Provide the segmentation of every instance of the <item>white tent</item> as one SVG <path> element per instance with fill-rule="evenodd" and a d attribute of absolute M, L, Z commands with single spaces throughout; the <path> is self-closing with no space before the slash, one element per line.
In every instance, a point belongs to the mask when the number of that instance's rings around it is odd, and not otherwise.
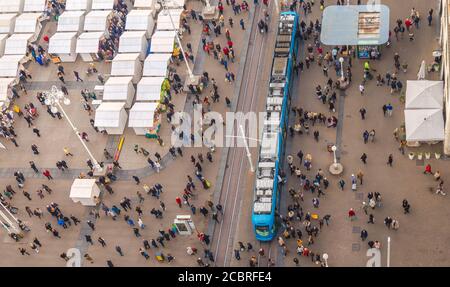
<path fill-rule="evenodd" d="M 23 12 L 43 12 L 46 8 L 46 0 L 24 0 L 24 7 Z"/>
<path fill-rule="evenodd" d="M 442 109 L 443 107 L 444 86 L 443 81 L 414 80 L 407 80 L 405 109 Z"/>
<path fill-rule="evenodd" d="M 128 77 L 112 77 L 108 78 L 108 79 L 104 85 L 103 94 L 103 101 L 118 101 L 125 102 L 125 108 L 130 108 L 134 97 L 135 91 L 132 81 L 132 77 L 130 76 Z"/>
<path fill-rule="evenodd" d="M 11 14 L 0 14 L 0 33 L 11 34 L 14 32 L 15 22 L 17 15 L 18 14 L 13 13 L 9 13 Z"/>
<path fill-rule="evenodd" d="M 180 28 L 181 15 L 183 11 L 183 9 L 172 9 L 168 10 L 165 10 L 161 11 L 158 15 L 156 27 L 157 27 L 157 30 L 175 30 Z"/>
<path fill-rule="evenodd" d="M 8 34 L 0 34 L 0 57 L 4 55 L 6 41 L 8 37 Z"/>
<path fill-rule="evenodd" d="M 15 78 L 0 78 L 0 102 L 3 102 L 3 105 L 8 106 L 9 106 L 10 102 L 10 96 L 12 96 L 9 91 L 9 90 L 11 86 L 15 81 Z"/>
<path fill-rule="evenodd" d="M 124 108 L 125 102 L 109 102 L 107 103 L 103 102 L 97 107 L 95 114 L 95 119 L 94 126 L 100 129 L 104 129 L 109 134 L 121 135 L 124 131 L 127 119 L 127 114 Z"/>
<path fill-rule="evenodd" d="M 97 54 L 99 50 L 99 43 L 104 34 L 104 32 L 85 32 L 80 35 L 77 40 L 76 47 L 76 53 L 80 53 L 83 60 L 84 61 L 89 62 L 94 60 L 97 56 Z"/>
<path fill-rule="evenodd" d="M 12 77 L 14 78 L 18 76 L 18 71 L 20 63 L 24 57 L 24 55 L 4 55 L 4 56 L 0 58 L 0 77 Z"/>
<path fill-rule="evenodd" d="M 167 75 L 167 68 L 170 63 L 170 60 L 172 55 L 170 54 L 149 54 L 145 60 L 144 62 L 143 75 L 143 76 L 148 77 L 166 77 Z"/>
<path fill-rule="evenodd" d="M 92 0 L 92 10 L 113 10 L 115 0 Z"/>
<path fill-rule="evenodd" d="M 151 9 L 154 11 L 159 10 L 160 6 L 157 2 L 157 0 L 135 0 L 133 6 L 136 9 Z"/>
<path fill-rule="evenodd" d="M 34 34 L 29 33 L 27 34 L 14 34 L 9 37 L 6 41 L 5 48 L 5 55 L 25 55 L 27 51 L 27 47 L 29 42 L 33 38 Z"/>
<path fill-rule="evenodd" d="M 153 31 L 154 27 L 153 10 L 138 10 L 134 9 L 129 12 L 127 16 L 125 30 L 130 31 L 146 31 L 147 38 L 148 37 L 150 37 Z"/>
<path fill-rule="evenodd" d="M 48 52 L 52 54 L 57 54 L 62 62 L 75 62 L 77 58 L 77 54 L 75 51 L 76 48 L 77 32 L 56 32 L 50 39 Z"/>
<path fill-rule="evenodd" d="M 0 13 L 22 13 L 24 4 L 24 0 L 9 0 L 5 1 L 0 1 Z"/>
<path fill-rule="evenodd" d="M 42 28 L 41 19 L 42 13 L 24 13 L 20 15 L 16 18 L 14 33 L 34 33 L 35 37 L 32 41 L 38 40 L 37 39 L 38 35 L 39 35 Z"/>
<path fill-rule="evenodd" d="M 165 77 L 143 77 L 140 81 L 137 86 L 136 101 L 138 101 L 159 102 L 161 98 L 161 88 L 162 84 L 165 79 Z"/>
<path fill-rule="evenodd" d="M 186 1 L 184 0 L 166 0 L 164 6 L 169 9 L 182 8 Z"/>
<path fill-rule="evenodd" d="M 148 47 L 148 43 L 146 37 L 146 31 L 125 31 L 121 36 L 119 40 L 119 50 L 118 48 L 119 53 L 139 53 L 141 60 L 144 60 Z"/>
<path fill-rule="evenodd" d="M 108 11 L 94 10 L 85 15 L 84 30 L 87 31 L 105 31 L 107 28 L 108 21 L 113 15 L 113 11 Z"/>
<path fill-rule="evenodd" d="M 137 136 L 138 135 L 145 135 L 150 127 L 154 127 L 154 114 L 158 107 L 159 103 L 142 103 L 136 102 L 130 110 L 128 126 L 133 128 Z"/>
<path fill-rule="evenodd" d="M 70 194 L 70 198 L 76 203 L 80 202 L 84 206 L 96 206 L 96 198 L 98 198 L 100 194 L 100 190 L 96 182 L 96 179 L 82 179 L 76 178 L 71 187 Z"/>
<path fill-rule="evenodd" d="M 444 126 L 443 111 L 440 109 L 417 109 L 413 110 L 404 110 L 405 116 L 406 138 L 407 141 L 419 142 L 423 142 L 440 141 L 444 140 Z"/>
<path fill-rule="evenodd" d="M 66 0 L 66 6 L 65 10 L 68 11 L 75 11 L 73 10 L 85 11 L 87 12 L 91 10 L 92 0 Z"/>
<path fill-rule="evenodd" d="M 133 83 L 137 83 L 137 82 L 142 76 L 142 64 L 139 58 L 139 53 L 118 53 L 112 61 L 111 72 L 111 76 L 133 76 Z"/>
<path fill-rule="evenodd" d="M 153 53 L 172 53 L 173 51 L 175 39 L 176 32 L 174 31 L 156 31 L 153 35 L 151 39 L 151 45 L 150 52 Z"/>
<path fill-rule="evenodd" d="M 83 29 L 85 16 L 85 12 L 83 11 L 65 11 L 59 16 L 57 30 L 59 32 L 81 32 Z"/>

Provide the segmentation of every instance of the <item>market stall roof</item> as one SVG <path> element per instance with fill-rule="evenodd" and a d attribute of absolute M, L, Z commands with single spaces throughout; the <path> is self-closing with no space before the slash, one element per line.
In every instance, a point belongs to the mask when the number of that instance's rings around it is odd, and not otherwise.
<path fill-rule="evenodd" d="M 91 8 L 92 0 L 66 0 L 66 11 L 71 11 L 75 10 L 84 11 L 89 11 Z"/>
<path fill-rule="evenodd" d="M 444 85 L 443 81 L 414 80 L 407 80 L 405 109 L 443 109 Z"/>
<path fill-rule="evenodd" d="M 182 8 L 185 3 L 185 0 L 166 0 L 165 2 L 164 0 L 165 7 L 171 9 L 178 8 Z"/>
<path fill-rule="evenodd" d="M 153 127 L 154 123 L 154 114 L 158 107 L 159 103 L 148 103 L 136 102 L 130 110 L 128 126 L 131 127 L 141 128 L 148 127 Z"/>
<path fill-rule="evenodd" d="M 120 36 L 119 43 L 119 53 L 140 53 L 146 47 L 143 47 L 143 43 L 145 43 L 146 39 L 146 31 L 126 31 Z"/>
<path fill-rule="evenodd" d="M 134 8 L 143 8 L 154 9 L 157 3 L 157 0 L 135 0 L 134 4 L 133 5 Z"/>
<path fill-rule="evenodd" d="M 15 80 L 15 78 L 0 78 L 0 101 L 4 102 L 8 100 L 8 91 L 9 87 Z"/>
<path fill-rule="evenodd" d="M 119 100 L 127 101 L 128 97 L 128 91 L 130 87 L 130 84 L 132 80 L 132 77 L 110 77 L 108 79 L 104 85 L 103 96 L 103 100 L 106 101 L 110 100 L 115 101 L 121 101 Z"/>
<path fill-rule="evenodd" d="M 114 6 L 114 1 L 116 0 L 92 0 L 92 10 L 113 10 Z"/>
<path fill-rule="evenodd" d="M 4 55 L 4 56 L 0 58 L 0 77 L 16 77 L 18 73 L 18 69 L 20 61 L 24 58 L 24 55 Z"/>
<path fill-rule="evenodd" d="M 99 48 L 99 42 L 102 37 L 103 37 L 104 33 L 102 32 L 85 32 L 80 35 L 77 40 L 76 51 L 76 53 L 97 53 Z"/>
<path fill-rule="evenodd" d="M 107 127 L 115 128 L 120 126 L 120 114 L 122 109 L 124 108 L 125 102 L 102 102 L 97 108 L 95 112 L 95 119 L 94 126 L 98 127 L 109 128 Z"/>
<path fill-rule="evenodd" d="M 15 21 L 17 14 L 15 13 L 9 13 L 5 14 L 0 14 L 0 33 L 4 33 L 8 34 L 12 32 L 15 29 L 13 29 L 15 22 Z"/>
<path fill-rule="evenodd" d="M 152 21 L 152 18 L 153 10 L 138 10 L 134 9 L 129 12 L 126 19 L 126 24 L 125 29 L 128 30 L 141 30 L 145 31 L 148 29 L 149 25 L 149 21 Z"/>
<path fill-rule="evenodd" d="M 176 32 L 174 31 L 156 31 L 153 35 L 151 39 L 151 45 L 150 52 L 155 53 L 172 53 L 173 51 L 175 39 Z"/>
<path fill-rule="evenodd" d="M 143 75 L 144 76 L 161 77 L 165 77 L 167 74 L 167 68 L 169 64 L 169 59 L 171 58 L 172 54 L 149 54 L 145 60 L 144 62 Z"/>
<path fill-rule="evenodd" d="M 389 37 L 389 8 L 385 5 L 335 5 L 326 7 L 323 12 L 322 19 L 322 24 L 320 36 L 321 42 L 326 45 L 380 45 L 386 43 Z"/>
<path fill-rule="evenodd" d="M 78 31 L 80 30 L 80 26 L 81 24 L 81 29 L 83 28 L 84 18 L 85 11 L 65 11 L 59 16 L 58 20 L 57 31 L 60 32 L 67 32 Z"/>
<path fill-rule="evenodd" d="M 135 69 L 136 61 L 139 57 L 139 53 L 120 53 L 116 55 L 112 61 L 111 70 L 111 75 L 118 75 L 122 76 L 131 75 L 135 75 Z"/>
<path fill-rule="evenodd" d="M 157 22 L 157 30 L 175 30 L 180 28 L 181 14 L 183 13 L 183 9 L 171 9 L 169 10 L 165 10 L 161 11 L 158 15 Z"/>
<path fill-rule="evenodd" d="M 41 13 L 24 13 L 20 15 L 16 18 L 14 33 L 35 33 L 36 31 L 39 18 L 44 14 Z"/>
<path fill-rule="evenodd" d="M 24 0 L 24 8 L 23 12 L 43 12 L 46 8 L 46 0 Z"/>
<path fill-rule="evenodd" d="M 28 41 L 33 38 L 34 34 L 28 33 L 24 34 L 14 34 L 9 37 L 6 41 L 5 48 L 5 55 L 25 55 L 27 51 Z"/>
<path fill-rule="evenodd" d="M 166 77 L 143 77 L 140 81 L 137 86 L 136 99 L 136 101 L 146 101 L 153 102 L 160 101 L 161 97 L 161 91 L 162 83 L 164 82 L 165 78 Z"/>
<path fill-rule="evenodd" d="M 69 197 L 76 202 L 81 201 L 84 206 L 87 203 L 92 203 L 86 205 L 92 205 L 96 204 L 91 200 L 95 197 L 99 197 L 100 193 L 100 189 L 98 187 L 96 183 L 96 179 L 82 179 L 76 178 L 72 184 Z"/>
<path fill-rule="evenodd" d="M 113 13 L 112 11 L 94 10 L 85 15 L 84 30 L 87 31 L 105 31 L 107 27 L 107 25 L 108 17 Z"/>
<path fill-rule="evenodd" d="M 0 1 L 0 13 L 13 13 L 11 12 L 17 13 L 21 13 L 23 10 L 23 4 L 24 4 L 23 0 L 9 0 L 7 1 Z"/>
<path fill-rule="evenodd" d="M 57 32 L 50 38 L 48 51 L 49 53 L 60 54 L 70 54 L 72 51 L 72 46 L 73 42 L 76 38 L 77 34 L 77 32 Z"/>
<path fill-rule="evenodd" d="M 442 109 L 416 109 L 412 110 L 404 110 L 405 116 L 406 140 L 409 141 L 417 141 L 421 142 L 428 141 L 439 141 L 444 140 L 444 122 L 443 113 Z"/>

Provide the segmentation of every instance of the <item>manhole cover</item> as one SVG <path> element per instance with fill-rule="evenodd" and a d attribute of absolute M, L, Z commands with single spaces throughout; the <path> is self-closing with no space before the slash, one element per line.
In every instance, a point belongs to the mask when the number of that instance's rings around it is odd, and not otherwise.
<path fill-rule="evenodd" d="M 364 196 L 365 195 L 361 192 L 357 192 L 355 195 L 355 199 L 358 200 L 363 200 Z"/>
<path fill-rule="evenodd" d="M 352 233 L 358 233 L 358 235 L 361 231 L 361 227 L 357 226 L 353 226 L 352 229 Z"/>
<path fill-rule="evenodd" d="M 423 159 L 421 160 L 416 160 L 416 166 L 423 166 L 424 164 L 424 160 Z"/>
<path fill-rule="evenodd" d="M 360 244 L 358 243 L 353 243 L 352 246 L 352 251 L 359 251 L 360 249 Z"/>

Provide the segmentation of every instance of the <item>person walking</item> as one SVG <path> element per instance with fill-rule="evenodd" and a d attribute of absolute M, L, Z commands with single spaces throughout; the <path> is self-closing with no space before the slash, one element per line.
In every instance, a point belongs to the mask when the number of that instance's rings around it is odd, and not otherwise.
<path fill-rule="evenodd" d="M 83 81 L 80 77 L 78 72 L 77 71 L 73 71 L 75 77 L 77 82 L 79 82 L 77 81 L 83 82 Z"/>
<path fill-rule="evenodd" d="M 343 192 L 344 189 L 345 183 L 345 181 L 343 179 L 340 179 L 339 183 L 338 181 L 339 186 Z"/>
<path fill-rule="evenodd" d="M 34 133 L 39 137 L 41 137 L 40 132 L 40 130 L 36 128 L 33 128 L 32 132 L 33 130 L 33 134 Z"/>
<path fill-rule="evenodd" d="M 243 30 L 245 30 L 245 26 L 244 21 L 243 19 L 240 19 L 240 22 L 239 22 L 242 29 Z"/>
<path fill-rule="evenodd" d="M 367 157 L 366 153 L 363 153 L 361 157 L 360 156 L 361 161 L 365 164 L 367 164 Z"/>
<path fill-rule="evenodd" d="M 124 255 L 120 246 L 115 246 L 115 249 L 117 253 L 119 253 L 120 256 L 124 256 Z"/>
<path fill-rule="evenodd" d="M 432 172 L 431 165 L 429 164 L 427 164 L 423 173 L 426 174 L 433 174 Z"/>
<path fill-rule="evenodd" d="M 351 221 L 355 220 L 357 219 L 355 211 L 354 212 L 353 208 L 350 208 L 349 212 L 348 210 L 348 215 Z"/>
<path fill-rule="evenodd" d="M 388 159 L 387 164 L 391 167 L 392 167 L 393 161 L 393 156 L 391 153 L 388 157 Z"/>
<path fill-rule="evenodd" d="M 52 180 L 53 178 L 51 175 L 51 174 L 49 170 L 45 170 L 43 173 L 43 174 L 48 180 Z"/>
<path fill-rule="evenodd" d="M 362 241 L 365 241 L 366 240 L 368 236 L 368 232 L 364 229 L 362 230 L 361 231 L 360 236 Z"/>
<path fill-rule="evenodd" d="M 373 214 L 370 214 L 369 217 L 369 219 L 367 223 L 370 224 L 375 224 L 374 218 Z"/>
<path fill-rule="evenodd" d="M 404 210 L 404 214 L 410 213 L 410 207 L 409 203 L 405 198 L 402 202 L 402 206 Z"/>
<path fill-rule="evenodd" d="M 361 115 L 361 119 L 364 120 L 365 120 L 366 110 L 363 106 L 359 111 Z"/>
<path fill-rule="evenodd" d="M 39 171 L 34 162 L 35 161 L 30 161 L 29 163 L 31 168 L 36 172 L 34 173 L 39 173 Z"/>
<path fill-rule="evenodd" d="M 135 181 L 137 186 L 138 185 L 140 184 L 140 180 L 139 177 L 138 177 L 135 175 L 132 176 L 132 177 Z"/>

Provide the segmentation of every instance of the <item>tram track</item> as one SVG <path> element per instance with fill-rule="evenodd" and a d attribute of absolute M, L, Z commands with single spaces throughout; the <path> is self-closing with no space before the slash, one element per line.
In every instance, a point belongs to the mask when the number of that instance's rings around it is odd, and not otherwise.
<path fill-rule="evenodd" d="M 249 164 L 244 163 L 247 161 L 245 149 L 232 147 L 228 150 L 227 161 L 227 168 L 225 171 L 225 184 L 222 188 L 219 201 L 222 205 L 226 215 L 219 225 L 217 237 L 215 248 L 215 266 L 229 266 L 233 252 L 234 236 L 236 232 L 239 214 L 236 209 L 241 206 L 242 196 L 242 190 L 246 191 L 246 189 L 241 187 L 247 179 L 246 175 L 242 180 L 244 168 Z M 261 66 L 263 58 L 267 34 L 263 35 L 259 32 L 256 24 L 260 17 L 262 8 L 256 7 L 254 11 L 255 14 L 253 19 L 251 31 L 253 38 L 248 42 L 252 47 L 250 53 L 245 62 L 244 74 L 244 81 L 239 90 L 239 98 L 236 107 L 236 111 L 244 113 L 254 111 L 255 97 L 258 93 L 258 87 L 257 82 L 259 82 Z"/>

